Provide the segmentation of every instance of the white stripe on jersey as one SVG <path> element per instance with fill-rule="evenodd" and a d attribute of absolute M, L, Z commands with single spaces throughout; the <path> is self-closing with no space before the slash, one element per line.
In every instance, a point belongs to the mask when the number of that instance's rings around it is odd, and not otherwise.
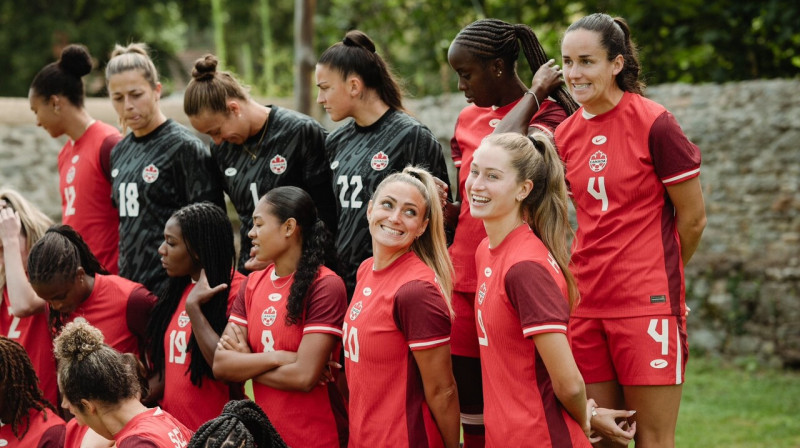
<path fill-rule="evenodd" d="M 417 348 L 429 346 L 438 344 L 449 341 L 450 337 L 448 335 L 448 337 L 436 340 L 430 341 L 420 342 L 408 344 L 410 348 Z"/>
<path fill-rule="evenodd" d="M 314 332 L 318 332 L 322 331 L 335 333 L 339 335 L 343 335 L 343 329 L 331 326 L 319 325 L 308 325 L 310 326 L 305 326 L 303 330 L 303 334 Z"/>
<path fill-rule="evenodd" d="M 682 349 L 679 325 L 676 325 L 676 383 L 677 385 L 682 384 L 682 373 L 681 375 L 682 367 Z"/>
<path fill-rule="evenodd" d="M 242 325 L 247 326 L 248 324 L 247 320 L 231 315 L 229 318 L 229 321 L 238 324 Z"/>
<path fill-rule="evenodd" d="M 539 332 L 545 330 L 558 330 L 566 332 L 568 327 L 565 325 L 541 325 L 539 326 L 530 327 L 523 329 L 523 335 L 528 336 L 529 334 Z"/>
<path fill-rule="evenodd" d="M 697 168 L 697 169 L 692 170 L 670 178 L 664 179 L 663 178 L 662 183 L 666 184 L 675 182 L 676 181 L 693 175 L 699 173 L 700 169 L 701 168 Z"/>

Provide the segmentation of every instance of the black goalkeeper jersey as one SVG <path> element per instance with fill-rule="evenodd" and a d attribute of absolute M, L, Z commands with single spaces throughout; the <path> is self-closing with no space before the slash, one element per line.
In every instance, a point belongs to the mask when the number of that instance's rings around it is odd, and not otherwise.
<path fill-rule="evenodd" d="M 371 241 L 366 214 L 367 206 L 372 194 L 382 180 L 391 173 L 402 171 L 408 164 L 421 166 L 429 170 L 436 177 L 447 182 L 448 176 L 441 145 L 429 129 L 402 111 L 390 109 L 378 121 L 367 127 L 360 127 L 352 121 L 333 131 L 326 140 L 326 149 L 333 173 L 333 182 L 340 209 L 336 244 L 349 299 L 355 287 L 357 269 L 364 260 L 372 255 Z"/>
<path fill-rule="evenodd" d="M 336 230 L 336 206 L 331 180 L 331 171 L 325 156 L 325 139 L 328 132 L 313 118 L 291 110 L 269 105 L 271 109 L 266 127 L 240 145 L 225 142 L 211 145 L 211 154 L 222 177 L 223 186 L 237 211 L 241 224 L 241 246 L 238 267 L 245 274 L 244 263 L 249 257 L 251 242 L 247 235 L 252 226 L 252 215 L 259 198 L 272 189 L 281 186 L 296 186 L 308 192 L 316 204 L 319 216 L 334 234 Z"/>
<path fill-rule="evenodd" d="M 111 153 L 112 197 L 120 215 L 119 236 L 119 275 L 140 283 L 158 295 L 167 279 L 167 275 L 161 264 L 157 249 L 164 239 L 163 234 L 165 223 L 175 211 L 186 205 L 203 201 L 209 201 L 224 207 L 223 193 L 208 150 L 201 140 L 185 127 L 170 119 L 145 136 L 137 137 L 130 133 L 115 146 Z"/>

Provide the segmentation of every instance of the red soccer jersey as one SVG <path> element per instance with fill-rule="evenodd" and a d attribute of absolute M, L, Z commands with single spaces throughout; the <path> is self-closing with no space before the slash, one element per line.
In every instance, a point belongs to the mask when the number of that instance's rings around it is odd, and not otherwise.
<path fill-rule="evenodd" d="M 144 339 L 146 331 L 147 320 L 157 298 L 142 285 L 115 275 L 106 275 L 96 274 L 91 295 L 64 319 L 64 324 L 74 321 L 85 321 L 99 329 L 103 334 L 105 343 L 122 353 L 128 353 L 139 354 L 139 341 Z"/>
<path fill-rule="evenodd" d="M 186 351 L 193 330 L 190 319 L 185 309 L 188 296 L 194 285 L 190 283 L 184 291 L 179 304 L 166 330 L 164 337 L 164 395 L 161 403 L 165 410 L 193 431 L 197 430 L 202 424 L 218 416 L 231 397 L 231 389 L 227 383 L 203 377 L 199 387 L 191 382 L 189 369 L 192 354 Z M 240 273 L 235 271 L 228 299 L 228 314 L 238 291 L 239 286 L 245 277 Z"/>
<path fill-rule="evenodd" d="M 75 418 L 74 418 L 66 423 L 66 430 L 64 448 L 81 448 L 83 439 L 89 428 L 88 426 L 79 424 Z"/>
<path fill-rule="evenodd" d="M 287 325 L 285 320 L 288 296 L 293 280 L 276 288 L 270 278 L 274 269 L 274 264 L 265 270 L 251 273 L 247 281 L 244 295 L 239 295 L 232 308 L 230 322 L 247 327 L 248 341 L 253 352 L 265 352 L 279 350 L 297 352 L 304 334 L 319 333 L 329 334 L 341 338 L 343 320 L 347 305 L 346 290 L 342 279 L 325 266 L 321 267 L 317 279 L 310 287 L 303 317 L 296 324 Z M 255 402 L 263 409 L 278 432 L 289 446 L 316 447 L 339 447 L 339 434 L 346 431 L 347 421 L 343 401 L 335 384 L 329 382 L 327 386 L 318 386 L 308 392 L 283 391 L 255 382 L 253 388 Z M 338 345 L 332 352 L 338 357 Z"/>
<path fill-rule="evenodd" d="M 46 409 L 42 411 L 31 409 L 28 415 L 29 421 L 28 425 L 20 425 L 18 432 L 22 439 L 19 439 L 14 435 L 11 424 L 0 424 L 0 447 L 11 448 L 61 448 L 64 446 L 65 430 L 65 422 L 50 410 Z"/>
<path fill-rule="evenodd" d="M 55 406 L 59 406 L 58 393 L 58 387 L 56 377 L 56 365 L 53 353 L 53 344 L 50 332 L 48 328 L 48 313 L 46 309 L 32 316 L 20 318 L 12 315 L 9 303 L 7 288 L 4 287 L 0 299 L 0 333 L 23 346 L 29 357 L 39 380 L 39 384 L 45 398 Z"/>
<path fill-rule="evenodd" d="M 110 156 L 111 150 L 122 137 L 117 128 L 96 120 L 77 141 L 68 140 L 60 152 L 58 158 L 59 183 L 62 200 L 62 223 L 72 226 L 84 239 L 92 252 L 106 269 L 113 274 L 118 274 L 119 234 L 119 218 L 118 213 L 111 200 Z"/>
<path fill-rule="evenodd" d="M 344 321 L 344 330 L 346 372 L 349 388 L 350 447 L 382 447 L 395 446 L 430 447 L 426 434 L 426 427 L 439 434 L 427 408 L 422 382 L 412 351 L 429 349 L 449 344 L 451 324 L 448 308 L 432 270 L 419 259 L 414 252 L 408 252 L 380 271 L 373 271 L 373 258 L 367 259 L 359 268 L 356 289 Z M 434 445 L 442 444 L 440 438 Z"/>
<path fill-rule="evenodd" d="M 574 315 L 589 318 L 616 318 L 655 315 L 683 315 L 685 311 L 684 273 L 679 240 L 675 222 L 675 211 L 665 188 L 700 175 L 700 150 L 687 139 L 672 115 L 660 105 L 637 94 L 625 93 L 618 105 L 608 112 L 587 120 L 579 110 L 556 129 L 556 143 L 566 167 L 566 177 L 577 212 L 578 227 L 572 253 L 572 267 L 581 295 L 581 302 Z"/>
<path fill-rule="evenodd" d="M 170 448 L 174 447 L 179 448 L 185 448 L 194 433 L 174 417 L 160 408 L 156 407 L 141 413 L 132 418 L 114 437 L 117 448 L 144 448 L 161 447 Z"/>
<path fill-rule="evenodd" d="M 475 151 L 486 136 L 492 133 L 499 122 L 520 101 L 518 100 L 505 106 L 495 109 L 491 107 L 483 108 L 472 105 L 467 106 L 459 115 L 456 125 L 454 136 L 451 140 L 451 150 L 455 166 L 459 169 L 458 192 L 462 200 L 454 240 L 449 249 L 455 272 L 454 291 L 474 292 L 476 288 L 475 265 L 474 251 L 486 234 L 482 221 L 472 217 L 470 213 L 469 201 L 466 200 L 465 182 L 469 174 L 469 169 Z M 544 100 L 540 108 L 530 121 L 530 126 L 535 126 L 549 135 L 567 116 L 563 108 L 554 101 Z"/>
<path fill-rule="evenodd" d="M 566 334 L 569 311 L 566 282 L 560 269 L 544 245 L 525 224 L 512 231 L 496 248 L 489 248 L 488 238 L 483 241 L 476 252 L 480 283 L 476 299 L 476 323 L 479 337 L 487 447 L 591 447 L 580 426 L 560 404 L 554 394 L 550 377 L 531 337 L 538 334 L 555 332 Z"/>

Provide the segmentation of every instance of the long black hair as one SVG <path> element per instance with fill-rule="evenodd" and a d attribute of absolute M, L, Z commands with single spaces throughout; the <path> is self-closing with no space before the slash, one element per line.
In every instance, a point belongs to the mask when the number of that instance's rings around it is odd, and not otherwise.
<path fill-rule="evenodd" d="M 325 265 L 334 271 L 338 271 L 338 262 L 331 235 L 324 223 L 318 216 L 316 207 L 310 195 L 300 188 L 289 186 L 274 188 L 264 195 L 261 200 L 270 205 L 270 213 L 283 223 L 289 219 L 294 218 L 301 232 L 302 242 L 302 251 L 287 301 L 287 310 L 286 323 L 290 325 L 297 323 L 302 317 L 309 288 L 317 277 L 320 266 Z"/>
<path fill-rule="evenodd" d="M 84 107 L 84 86 L 81 78 L 92 71 L 92 61 L 90 53 L 84 45 L 72 44 L 63 49 L 59 60 L 51 63 L 42 68 L 33 79 L 31 86 L 33 94 L 47 100 L 53 95 L 63 95 L 70 103 L 79 108 Z"/>
<path fill-rule="evenodd" d="M 224 407 L 221 415 L 203 424 L 192 437 L 187 448 L 220 448 L 225 447 L 248 448 L 287 448 L 286 444 L 277 432 L 264 412 L 256 403 L 250 400 L 229 401 Z"/>
<path fill-rule="evenodd" d="M 183 240 L 191 257 L 204 269 L 210 287 L 225 283 L 228 287 L 214 295 L 210 300 L 201 306 L 202 313 L 217 334 L 222 334 L 227 323 L 227 306 L 235 261 L 235 251 L 232 226 L 224 210 L 220 207 L 209 202 L 203 202 L 185 206 L 172 215 L 180 227 Z M 171 277 L 160 293 L 147 327 L 149 354 L 151 358 L 153 371 L 163 375 L 165 362 L 164 339 L 167 328 L 180 302 L 183 293 L 192 280 L 190 275 L 180 277 Z M 193 332 L 187 344 L 187 352 L 191 354 L 189 369 L 192 384 L 200 387 L 203 377 L 214 378 L 212 370 L 201 353 Z"/>
<path fill-rule="evenodd" d="M 55 415 L 55 407 L 45 399 L 39 385 L 37 375 L 25 349 L 18 343 L 4 336 L 0 336 L 0 381 L 3 385 L 4 400 L 3 405 L 6 411 L 10 416 L 10 420 L 2 423 L 11 425 L 12 432 L 17 439 L 22 439 L 30 427 L 30 409 L 39 410 L 50 409 Z"/>

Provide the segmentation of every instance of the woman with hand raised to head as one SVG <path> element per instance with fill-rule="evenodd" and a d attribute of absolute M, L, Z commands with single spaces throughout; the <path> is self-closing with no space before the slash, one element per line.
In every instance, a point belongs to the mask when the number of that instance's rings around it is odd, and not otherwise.
<path fill-rule="evenodd" d="M 265 412 L 283 439 L 291 446 L 316 447 L 347 446 L 347 418 L 346 407 L 337 387 L 328 381 L 334 377 L 329 370 L 329 360 L 338 360 L 341 346 L 342 326 L 347 300 L 343 280 L 331 270 L 336 268 L 335 250 L 329 233 L 317 214 L 316 208 L 309 194 L 296 187 L 277 187 L 263 196 L 253 214 L 253 226 L 249 233 L 256 261 L 271 263 L 265 270 L 251 273 L 243 284 L 214 357 L 214 373 L 219 378 L 234 381 L 253 379 L 254 400 Z"/>
<path fill-rule="evenodd" d="M 257 268 L 247 233 L 252 227 L 252 215 L 260 197 L 271 189 L 282 186 L 296 186 L 308 192 L 318 207 L 320 216 L 332 233 L 336 233 L 337 213 L 330 166 L 325 154 L 325 139 L 328 133 L 316 120 L 297 112 L 273 105 L 264 106 L 253 100 L 245 87 L 228 72 L 217 70 L 219 60 L 210 54 L 196 61 L 190 82 L 184 95 L 184 109 L 194 129 L 212 137 L 211 154 L 222 179 L 222 184 L 238 213 L 241 223 L 241 249 L 239 259 L 239 270 L 244 273 Z"/>
<path fill-rule="evenodd" d="M 36 116 L 38 125 L 44 128 L 52 137 L 57 138 L 65 134 L 69 137 L 59 153 L 58 158 L 59 188 L 62 202 L 62 223 L 70 226 L 83 235 L 92 251 L 104 267 L 112 274 L 118 274 L 119 236 L 119 216 L 111 200 L 111 180 L 110 155 L 113 148 L 122 137 L 118 129 L 106 123 L 93 119 L 84 106 L 85 95 L 82 77 L 90 73 L 92 69 L 92 58 L 85 46 L 72 44 L 62 50 L 60 59 L 43 67 L 33 80 L 29 92 L 30 107 Z"/>

